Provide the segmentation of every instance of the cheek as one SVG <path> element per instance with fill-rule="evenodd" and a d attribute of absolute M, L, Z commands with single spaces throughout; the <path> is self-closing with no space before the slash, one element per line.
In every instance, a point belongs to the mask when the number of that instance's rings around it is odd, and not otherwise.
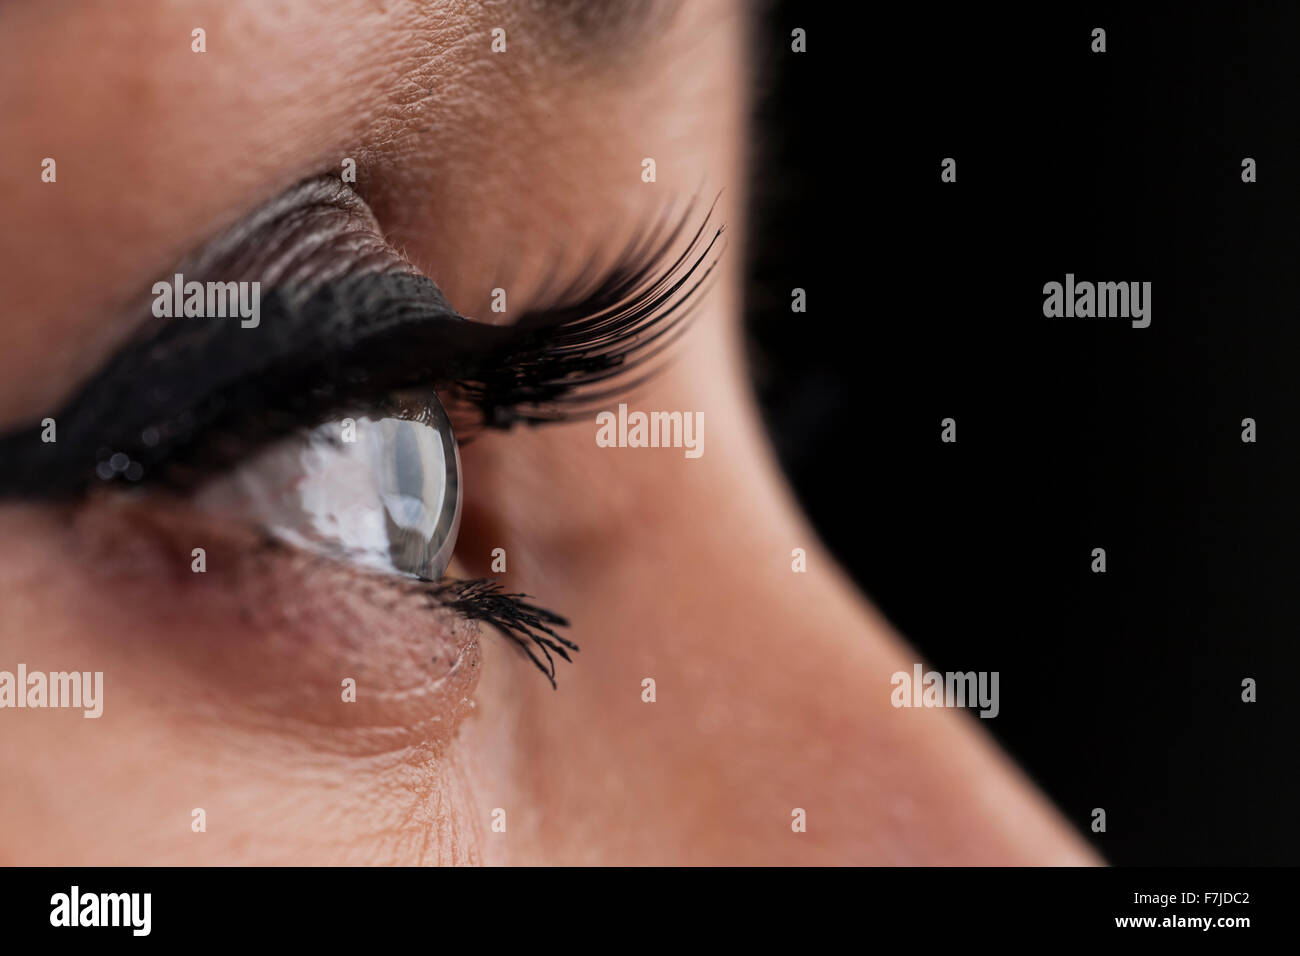
<path fill-rule="evenodd" d="M 67 514 L 41 509 L 0 508 L 0 537 L 11 544 L 0 562 L 0 670 L 102 672 L 103 716 L 90 720 L 71 710 L 4 710 L 8 739 L 20 742 L 0 755 L 1 780 L 24 783 L 0 787 L 4 819 L 48 818 L 33 829 L 45 841 L 82 836 L 74 850 L 83 852 L 129 836 L 133 853 L 163 860 L 198 853 L 302 863 L 318 850 L 334 862 L 378 856 L 408 862 L 410 847 L 464 855 L 463 843 L 448 849 L 428 845 L 420 835 L 436 820 L 444 837 L 461 832 L 462 797 L 447 749 L 459 723 L 470 711 L 481 660 L 476 628 L 447 611 L 434 609 L 391 582 L 264 544 L 155 502 L 144 508 L 103 500 Z M 175 842 L 190 833 L 188 817 L 194 807 L 219 808 L 223 823 L 203 847 Z M 207 571 L 194 572 L 193 548 L 203 548 Z M 138 862 L 130 855 L 98 862 Z M 46 792 L 49 801 L 32 801 L 33 792 Z"/>

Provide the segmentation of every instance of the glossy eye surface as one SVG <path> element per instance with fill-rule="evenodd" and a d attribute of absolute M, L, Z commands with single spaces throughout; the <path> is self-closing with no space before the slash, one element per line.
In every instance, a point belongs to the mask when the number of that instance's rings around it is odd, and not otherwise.
<path fill-rule="evenodd" d="M 436 395 L 422 395 L 413 413 L 403 409 L 402 417 L 362 416 L 326 423 L 269 446 L 233 471 L 209 483 L 196 496 L 200 507 L 234 518 L 259 524 L 269 534 L 289 544 L 375 570 L 437 580 L 446 572 L 455 545 L 461 510 L 459 453 L 451 424 Z"/>

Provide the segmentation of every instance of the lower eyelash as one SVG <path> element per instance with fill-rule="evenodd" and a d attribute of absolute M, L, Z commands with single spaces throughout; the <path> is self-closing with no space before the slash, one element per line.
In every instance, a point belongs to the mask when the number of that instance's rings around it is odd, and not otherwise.
<path fill-rule="evenodd" d="M 437 582 L 409 577 L 407 592 L 423 596 L 428 606 L 451 610 L 470 620 L 488 624 L 519 647 L 556 689 L 556 656 L 569 663 L 573 662 L 570 653 L 581 650 L 577 644 L 558 633 L 554 628 L 571 626 L 567 618 L 531 603 L 527 594 L 506 592 L 499 582 L 488 579 L 458 579 L 445 577 Z M 264 532 L 259 536 L 258 551 L 277 552 L 292 546 Z M 334 559 L 316 555 L 315 560 L 332 563 Z"/>
<path fill-rule="evenodd" d="M 573 662 L 568 651 L 579 652 L 578 645 L 557 633 L 553 628 L 570 626 L 568 620 L 553 612 L 529 603 L 526 594 L 506 593 L 499 583 L 486 579 L 459 580 L 445 579 L 439 582 L 420 582 L 417 586 L 433 605 L 449 608 L 471 619 L 489 624 L 520 647 L 556 689 L 556 655 L 567 662 Z M 540 651 L 545 659 L 545 664 L 533 649 Z"/>

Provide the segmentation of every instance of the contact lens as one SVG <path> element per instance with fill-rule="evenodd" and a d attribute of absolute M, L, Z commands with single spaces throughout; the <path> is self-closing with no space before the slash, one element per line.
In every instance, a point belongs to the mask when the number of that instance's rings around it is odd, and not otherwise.
<path fill-rule="evenodd" d="M 286 543 L 375 570 L 436 580 L 442 576 L 451 560 L 460 521 L 460 462 L 453 429 L 439 400 L 431 394 L 405 406 L 401 417 L 358 415 L 323 424 L 265 448 L 230 473 L 209 483 L 196 495 L 200 507 L 252 522 Z"/>

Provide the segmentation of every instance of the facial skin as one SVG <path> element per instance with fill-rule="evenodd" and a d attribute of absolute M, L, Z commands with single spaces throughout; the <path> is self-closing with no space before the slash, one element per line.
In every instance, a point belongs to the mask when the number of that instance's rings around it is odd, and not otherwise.
<path fill-rule="evenodd" d="M 634 409 L 704 412 L 706 451 L 598 448 L 592 421 L 483 436 L 463 449 L 464 514 L 453 575 L 488 576 L 494 547 L 509 555 L 505 584 L 570 617 L 581 652 L 559 671 L 557 692 L 499 635 L 413 601 L 400 584 L 261 542 L 255 532 L 172 499 L 100 495 L 78 505 L 0 504 L 0 669 L 104 671 L 104 716 L 57 710 L 0 710 L 0 862 L 75 864 L 1077 864 L 1096 858 L 963 711 L 892 708 L 890 676 L 918 658 L 844 578 L 800 514 L 768 450 L 746 381 L 739 338 L 749 51 L 740 3 L 649 4 L 611 22 L 586 22 L 580 3 L 484 4 L 459 1 L 120 3 L 14 4 L 0 9 L 0 179 L 10 221 L 0 236 L 0 282 L 9 303 L 0 369 L 0 423 L 5 429 L 50 415 L 137 327 L 141 293 L 187 252 L 298 181 L 357 159 L 358 186 L 388 238 L 466 314 L 485 316 L 493 287 L 507 287 L 511 316 L 538 304 L 547 275 L 570 277 L 653 223 L 659 213 L 718 195 L 729 242 L 715 282 L 668 367 L 624 399 Z M 207 574 L 189 570 L 195 546 L 207 548 Z M 807 574 L 791 573 L 794 547 L 807 549 Z M 57 183 L 39 180 L 45 156 L 57 159 Z M 357 680 L 357 703 L 340 701 L 344 677 Z M 507 52 L 489 52 L 496 26 L 507 30 Z M 206 29 L 207 53 L 191 52 L 193 28 Z M 807 811 L 807 833 L 791 831 L 792 809 Z M 642 182 L 642 158 L 656 159 L 656 183 Z M 191 832 L 192 809 L 206 811 L 206 833 Z M 641 701 L 645 677 L 656 680 L 657 701 Z M 506 832 L 491 830 L 495 809 L 506 811 Z"/>

